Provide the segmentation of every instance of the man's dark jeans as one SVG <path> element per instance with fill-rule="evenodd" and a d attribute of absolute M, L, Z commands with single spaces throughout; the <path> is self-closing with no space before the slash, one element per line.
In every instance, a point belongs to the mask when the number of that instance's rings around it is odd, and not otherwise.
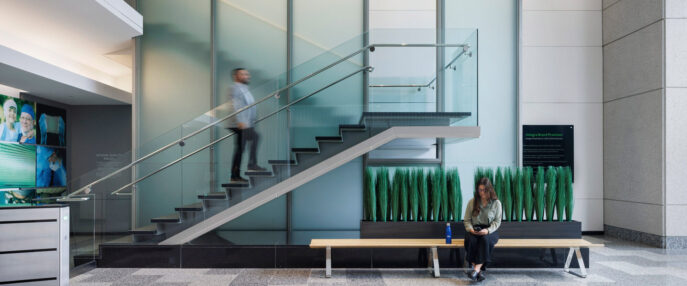
<path fill-rule="evenodd" d="M 250 155 L 248 167 L 252 167 L 257 165 L 257 148 L 260 136 L 255 132 L 254 128 L 249 128 L 242 129 L 236 128 L 231 128 L 236 134 L 236 142 L 231 172 L 231 178 L 240 178 L 240 170 L 243 152 L 246 146 L 247 141 L 251 141 L 250 145 Z"/>

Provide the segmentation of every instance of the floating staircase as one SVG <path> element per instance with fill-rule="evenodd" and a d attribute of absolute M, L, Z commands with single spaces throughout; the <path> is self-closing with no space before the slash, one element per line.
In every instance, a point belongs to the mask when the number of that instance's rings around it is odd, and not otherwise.
<path fill-rule="evenodd" d="M 202 194 L 198 196 L 199 202 L 177 207 L 174 213 L 151 219 L 149 225 L 130 230 L 132 242 L 175 244 L 176 239 L 167 240 L 185 230 L 182 240 L 189 240 L 188 229 L 202 222 L 207 223 L 208 218 L 213 218 L 212 224 L 224 223 L 273 199 L 282 195 L 274 192 L 287 192 L 317 177 L 319 172 L 330 170 L 395 139 L 402 138 L 457 137 L 474 138 L 479 136 L 479 127 L 448 127 L 451 123 L 469 116 L 469 113 L 412 113 L 407 114 L 391 113 L 385 118 L 382 113 L 365 113 L 359 124 L 345 125 L 338 125 L 338 136 L 315 136 L 317 147 L 291 148 L 290 160 L 268 160 L 268 171 L 247 171 L 243 174 L 249 179 L 246 183 L 229 182 L 221 185 L 225 191 Z M 213 226 L 205 226 L 206 230 L 198 231 L 190 236 L 197 237 L 214 228 Z M 236 209 L 232 218 L 216 219 L 220 216 L 226 216 L 232 209 Z M 400 122 L 405 128 L 402 133 L 392 127 Z M 436 133 L 432 133 L 432 127 L 441 129 Z M 407 129 L 409 125 L 416 125 L 415 129 Z M 269 193 L 261 198 L 256 194 Z"/>

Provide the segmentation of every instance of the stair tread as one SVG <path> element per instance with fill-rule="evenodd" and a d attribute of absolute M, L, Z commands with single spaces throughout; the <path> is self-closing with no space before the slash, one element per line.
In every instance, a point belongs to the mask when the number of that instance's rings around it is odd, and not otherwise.
<path fill-rule="evenodd" d="M 199 195 L 198 198 L 203 199 L 226 199 L 227 196 L 225 192 L 213 192 L 211 193 L 206 194 L 202 195 Z"/>
<path fill-rule="evenodd" d="M 296 161 L 294 160 L 269 160 L 268 163 L 274 165 L 284 165 L 288 164 L 292 165 L 296 164 Z"/>
<path fill-rule="evenodd" d="M 246 171 L 245 174 L 247 176 L 271 176 L 274 174 L 270 171 Z"/>
<path fill-rule="evenodd" d="M 292 152 L 319 152 L 319 149 L 317 148 L 292 148 Z"/>
<path fill-rule="evenodd" d="M 338 128 L 343 129 L 364 129 L 366 128 L 365 125 L 361 124 L 343 124 L 338 126 L 340 127 Z"/>
<path fill-rule="evenodd" d="M 179 222 L 180 220 L 179 214 L 177 213 L 176 213 L 168 215 L 154 218 L 153 217 L 150 221 L 154 223 L 161 222 Z"/>
<path fill-rule="evenodd" d="M 190 204 L 175 208 L 175 211 L 202 211 L 203 209 L 203 207 L 202 202 L 198 202 L 196 203 Z"/>
<path fill-rule="evenodd" d="M 340 136 L 316 136 L 316 141 L 342 141 L 343 138 Z"/>
<path fill-rule="evenodd" d="M 241 183 L 231 182 L 229 183 L 223 183 L 221 186 L 225 188 L 250 188 L 250 184 L 246 182 L 247 183 Z M 217 194 L 219 194 L 218 192 Z"/>
<path fill-rule="evenodd" d="M 157 228 L 156 224 L 151 224 L 145 226 L 136 228 L 128 231 L 130 232 L 128 233 L 137 234 L 157 234 Z"/>

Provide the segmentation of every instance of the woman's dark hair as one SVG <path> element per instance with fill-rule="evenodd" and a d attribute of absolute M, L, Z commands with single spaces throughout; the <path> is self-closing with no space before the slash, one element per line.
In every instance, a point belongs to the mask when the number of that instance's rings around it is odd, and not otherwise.
<path fill-rule="evenodd" d="M 493 186 L 490 180 L 486 177 L 482 177 L 475 186 L 472 214 L 474 216 L 478 215 L 480 211 L 481 198 L 479 194 L 479 186 L 482 185 L 485 187 L 485 191 L 489 194 L 489 199 L 492 201 L 498 199 Z"/>

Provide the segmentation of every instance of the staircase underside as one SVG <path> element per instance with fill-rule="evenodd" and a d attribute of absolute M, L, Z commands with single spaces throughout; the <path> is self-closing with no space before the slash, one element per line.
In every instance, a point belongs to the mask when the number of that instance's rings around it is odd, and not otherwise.
<path fill-rule="evenodd" d="M 408 138 L 457 138 L 472 139 L 480 137 L 480 127 L 446 126 L 409 126 L 383 127 L 390 118 L 374 118 L 374 114 L 369 114 L 366 123 L 372 125 L 374 129 L 386 129 L 373 136 L 363 140 L 315 164 L 276 184 L 269 186 L 252 196 L 215 214 L 183 230 L 175 230 L 173 235 L 160 242 L 161 245 L 172 245 L 183 244 L 203 235 L 232 220 L 272 200 L 277 198 L 322 175 L 395 139 Z M 177 217 L 163 217 L 162 220 L 177 220 Z M 334 140 L 339 138 L 323 138 L 321 141 Z M 443 120 L 438 118 L 427 118 L 427 120 Z M 308 153 L 308 150 L 296 150 L 300 152 Z M 199 208 L 195 204 L 187 208 Z M 379 125 L 370 121 L 383 122 Z M 285 160 L 284 164 L 292 163 Z M 218 193 L 217 196 L 224 195 Z"/>

